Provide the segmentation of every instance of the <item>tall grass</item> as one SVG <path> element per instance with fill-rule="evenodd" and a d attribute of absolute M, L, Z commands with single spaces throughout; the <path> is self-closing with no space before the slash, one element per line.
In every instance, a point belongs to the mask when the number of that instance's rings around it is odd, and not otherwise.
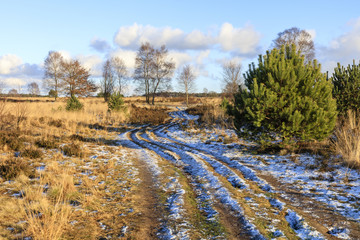
<path fill-rule="evenodd" d="M 59 178 L 52 179 L 51 190 L 56 192 L 56 194 L 43 194 L 44 188 L 41 186 L 34 188 L 29 186 L 25 191 L 25 198 L 19 202 L 21 202 L 21 209 L 24 214 L 27 223 L 26 230 L 26 235 L 30 236 L 34 239 L 44 240 L 45 239 L 60 239 L 69 223 L 73 210 L 68 202 L 70 193 L 76 191 L 73 182 L 73 177 L 65 173 L 62 173 Z"/>
<path fill-rule="evenodd" d="M 352 167 L 356 167 L 360 168 L 360 119 L 359 114 L 352 111 L 348 111 L 347 115 L 339 121 L 335 131 L 335 140 L 333 144 L 336 152 L 341 155 L 343 159 L 348 165 Z"/>

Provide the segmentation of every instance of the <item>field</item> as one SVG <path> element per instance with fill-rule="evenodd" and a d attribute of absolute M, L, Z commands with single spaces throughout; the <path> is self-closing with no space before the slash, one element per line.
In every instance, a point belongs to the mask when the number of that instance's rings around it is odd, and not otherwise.
<path fill-rule="evenodd" d="M 65 112 L 65 98 L 55 102 L 46 98 L 15 98 L 0 102 L 1 129 L 0 140 L 0 238 L 7 239 L 211 239 L 360 239 L 360 170 L 351 169 L 332 153 L 318 154 L 314 151 L 284 154 L 259 152 L 256 143 L 238 137 L 230 122 L 218 106 L 221 99 L 191 99 L 192 106 L 208 106 L 207 110 L 198 115 L 196 111 L 186 111 L 183 99 L 159 99 L 155 107 L 146 105 L 142 98 L 125 98 L 126 108 L 121 112 L 108 112 L 106 103 L 100 98 L 81 99 L 84 104 L 84 110 L 77 112 Z"/>

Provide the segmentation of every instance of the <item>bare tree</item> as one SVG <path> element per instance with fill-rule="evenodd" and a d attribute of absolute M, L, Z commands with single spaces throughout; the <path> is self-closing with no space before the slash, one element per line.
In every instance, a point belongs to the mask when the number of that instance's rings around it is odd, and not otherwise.
<path fill-rule="evenodd" d="M 118 93 L 124 95 L 128 82 L 128 72 L 126 66 L 124 62 L 121 58 L 117 57 L 115 57 L 111 59 L 111 64 L 113 68 L 114 72 L 114 76 L 116 77 L 118 88 Z"/>
<path fill-rule="evenodd" d="M 18 91 L 17 90 L 13 88 L 14 89 L 9 90 L 8 94 L 11 95 L 17 95 L 18 93 Z"/>
<path fill-rule="evenodd" d="M 224 88 L 223 87 L 223 92 L 226 96 L 228 98 L 232 101 L 234 100 L 234 96 L 238 89 L 241 84 L 241 68 L 242 68 L 241 64 L 235 61 L 231 61 L 224 63 L 222 66 L 222 80 Z"/>
<path fill-rule="evenodd" d="M 68 61 L 63 61 L 62 66 L 62 72 L 61 77 L 64 84 L 64 92 L 68 95 L 73 96 L 77 95 L 78 96 L 89 96 L 97 90 L 95 84 L 89 79 L 90 75 L 89 70 L 83 67 L 78 60 L 70 60 Z"/>
<path fill-rule="evenodd" d="M 154 106 L 156 92 L 160 90 L 164 90 L 166 91 L 170 89 L 171 87 L 171 78 L 173 75 L 175 67 L 175 63 L 170 60 L 167 59 L 168 51 L 165 46 L 164 44 L 160 49 L 156 50 L 155 51 L 153 58 L 152 65 L 152 78 L 150 82 L 150 89 L 152 96 L 152 103 Z"/>
<path fill-rule="evenodd" d="M 150 104 L 150 81 L 152 77 L 153 57 L 155 52 L 154 48 L 150 45 L 151 44 L 147 42 L 143 44 L 142 44 L 139 49 L 135 60 L 135 63 L 134 80 L 138 82 L 139 84 L 138 91 L 143 90 L 144 90 L 146 98 L 146 102 Z"/>
<path fill-rule="evenodd" d="M 110 60 L 106 60 L 106 61 L 103 66 L 103 78 L 101 82 L 101 90 L 104 96 L 104 99 L 107 103 L 112 93 L 113 95 L 115 84 L 114 77 L 114 73 L 112 65 Z"/>
<path fill-rule="evenodd" d="M 294 28 L 287 29 L 282 32 L 278 33 L 278 37 L 274 40 L 273 41 L 274 47 L 280 49 L 282 45 L 290 45 L 290 47 L 293 43 L 297 48 L 297 50 L 301 52 L 305 57 L 305 61 L 307 62 L 312 61 L 315 57 L 315 50 L 314 43 L 311 36 L 308 32 L 304 30 L 300 30 L 300 29 L 296 27 L 292 27 Z"/>
<path fill-rule="evenodd" d="M 35 95 L 40 95 L 40 90 L 38 84 L 35 82 L 31 82 L 33 83 L 28 84 L 28 86 L 27 86 L 29 94 L 32 95 L 37 96 Z"/>
<path fill-rule="evenodd" d="M 195 81 L 196 77 L 194 72 L 191 66 L 189 65 L 185 65 L 180 72 L 177 78 L 180 88 L 185 92 L 186 96 L 186 104 L 188 108 L 188 97 L 189 93 L 195 90 Z"/>
<path fill-rule="evenodd" d="M 63 61 L 64 61 L 63 57 L 59 52 L 51 51 L 50 50 L 47 57 L 44 62 L 44 68 L 45 72 L 44 77 L 44 86 L 49 90 L 54 90 L 56 94 L 54 94 L 55 96 L 55 102 L 57 99 L 57 97 L 61 91 L 63 86 L 62 79 L 63 69 L 62 71 Z"/>
<path fill-rule="evenodd" d="M 3 80 L 0 79 L 0 94 L 2 94 L 4 87 L 5 89 L 5 84 Z"/>

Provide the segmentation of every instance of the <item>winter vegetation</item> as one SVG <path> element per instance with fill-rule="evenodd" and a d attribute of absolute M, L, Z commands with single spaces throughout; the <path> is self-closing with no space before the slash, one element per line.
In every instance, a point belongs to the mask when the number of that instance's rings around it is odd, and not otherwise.
<path fill-rule="evenodd" d="M 221 93 L 195 92 L 197 76 L 196 66 L 186 65 L 177 66 L 165 45 L 147 42 L 141 44 L 136 54 L 134 69 L 129 68 L 121 57 L 108 56 L 103 62 L 101 81 L 94 81 L 90 72 L 78 59 L 66 58 L 60 52 L 50 51 L 44 61 L 43 89 L 49 94 L 42 97 L 39 85 L 35 81 L 27 85 L 28 94 L 19 94 L 15 88 L 6 93 L 0 92 L 0 214 L 0 236 L 4 239 L 282 239 L 357 239 L 360 235 L 360 94 L 360 69 L 356 62 L 346 67 L 338 65 L 331 76 L 323 71 L 314 54 L 314 45 L 308 32 L 294 27 L 279 33 L 272 47 L 246 69 L 237 61 L 230 59 L 221 64 L 222 70 L 219 74 L 222 85 Z M 130 85 L 136 86 L 137 96 L 125 96 Z M 172 83 L 173 79 L 178 83 L 175 92 Z"/>

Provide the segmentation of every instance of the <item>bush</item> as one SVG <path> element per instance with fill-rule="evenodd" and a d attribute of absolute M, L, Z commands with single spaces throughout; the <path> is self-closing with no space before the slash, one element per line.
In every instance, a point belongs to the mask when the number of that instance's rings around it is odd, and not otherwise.
<path fill-rule="evenodd" d="M 170 117 L 167 113 L 167 108 L 156 107 L 144 108 L 138 107 L 133 104 L 131 107 L 129 122 L 133 124 L 148 124 L 146 123 L 155 124 L 161 124 L 165 123 L 165 120 Z"/>
<path fill-rule="evenodd" d="M 82 109 L 83 108 L 83 104 L 79 101 L 77 97 L 73 95 L 73 97 L 72 95 L 68 101 L 67 100 L 66 110 L 69 111 L 78 111 Z"/>
<path fill-rule="evenodd" d="M 18 176 L 22 173 L 26 175 L 27 176 L 31 175 L 32 171 L 28 163 L 22 159 L 20 158 L 8 158 L 10 159 L 1 160 L 0 163 L 0 176 L 6 180 L 10 180 L 17 177 Z"/>
<path fill-rule="evenodd" d="M 5 145 L 12 150 L 17 151 L 21 151 L 24 147 L 24 140 L 21 136 L 20 138 L 20 132 L 16 131 L 0 131 L 0 147 L 1 145 L 5 146 Z"/>
<path fill-rule="evenodd" d="M 83 157 L 84 154 L 83 153 L 79 144 L 73 143 L 72 144 L 64 146 L 62 149 L 65 155 L 70 156 Z"/>
<path fill-rule="evenodd" d="M 41 150 L 31 147 L 26 149 L 21 153 L 21 157 L 27 157 L 33 159 L 41 158 L 43 156 L 43 152 Z"/>
<path fill-rule="evenodd" d="M 42 148 L 49 149 L 55 149 L 59 147 L 58 143 L 56 141 L 49 139 L 42 138 L 42 139 L 37 140 L 35 143 L 37 146 Z"/>
<path fill-rule="evenodd" d="M 115 93 L 110 96 L 108 103 L 108 110 L 111 111 L 119 111 L 123 109 L 124 107 L 124 102 L 121 94 Z"/>
<path fill-rule="evenodd" d="M 354 60 L 352 66 L 348 65 L 346 69 L 338 63 L 337 67 L 334 69 L 333 78 L 332 80 L 334 85 L 333 93 L 335 98 L 336 98 L 338 110 L 341 115 L 346 115 L 347 111 L 350 110 L 357 111 L 360 107 L 360 64 L 356 65 Z"/>
<path fill-rule="evenodd" d="M 248 71 L 244 74 L 246 89 L 240 89 L 235 96 L 235 101 L 233 111 L 236 128 L 242 132 L 246 131 L 252 137 L 263 142 L 269 142 L 269 140 L 280 140 L 281 144 L 287 145 L 298 140 L 320 140 L 329 136 L 332 132 L 335 126 L 337 113 L 336 108 L 336 102 L 332 97 L 332 83 L 320 70 L 321 66 L 315 60 L 304 65 L 304 59 L 293 44 L 292 48 L 288 46 L 283 46 L 281 50 L 275 49 L 263 56 L 259 55 L 259 62 L 257 68 L 253 62 Z"/>
<path fill-rule="evenodd" d="M 49 97 L 52 97 L 57 98 L 58 96 L 58 95 L 57 91 L 56 91 L 52 89 L 51 89 L 48 94 Z"/>

